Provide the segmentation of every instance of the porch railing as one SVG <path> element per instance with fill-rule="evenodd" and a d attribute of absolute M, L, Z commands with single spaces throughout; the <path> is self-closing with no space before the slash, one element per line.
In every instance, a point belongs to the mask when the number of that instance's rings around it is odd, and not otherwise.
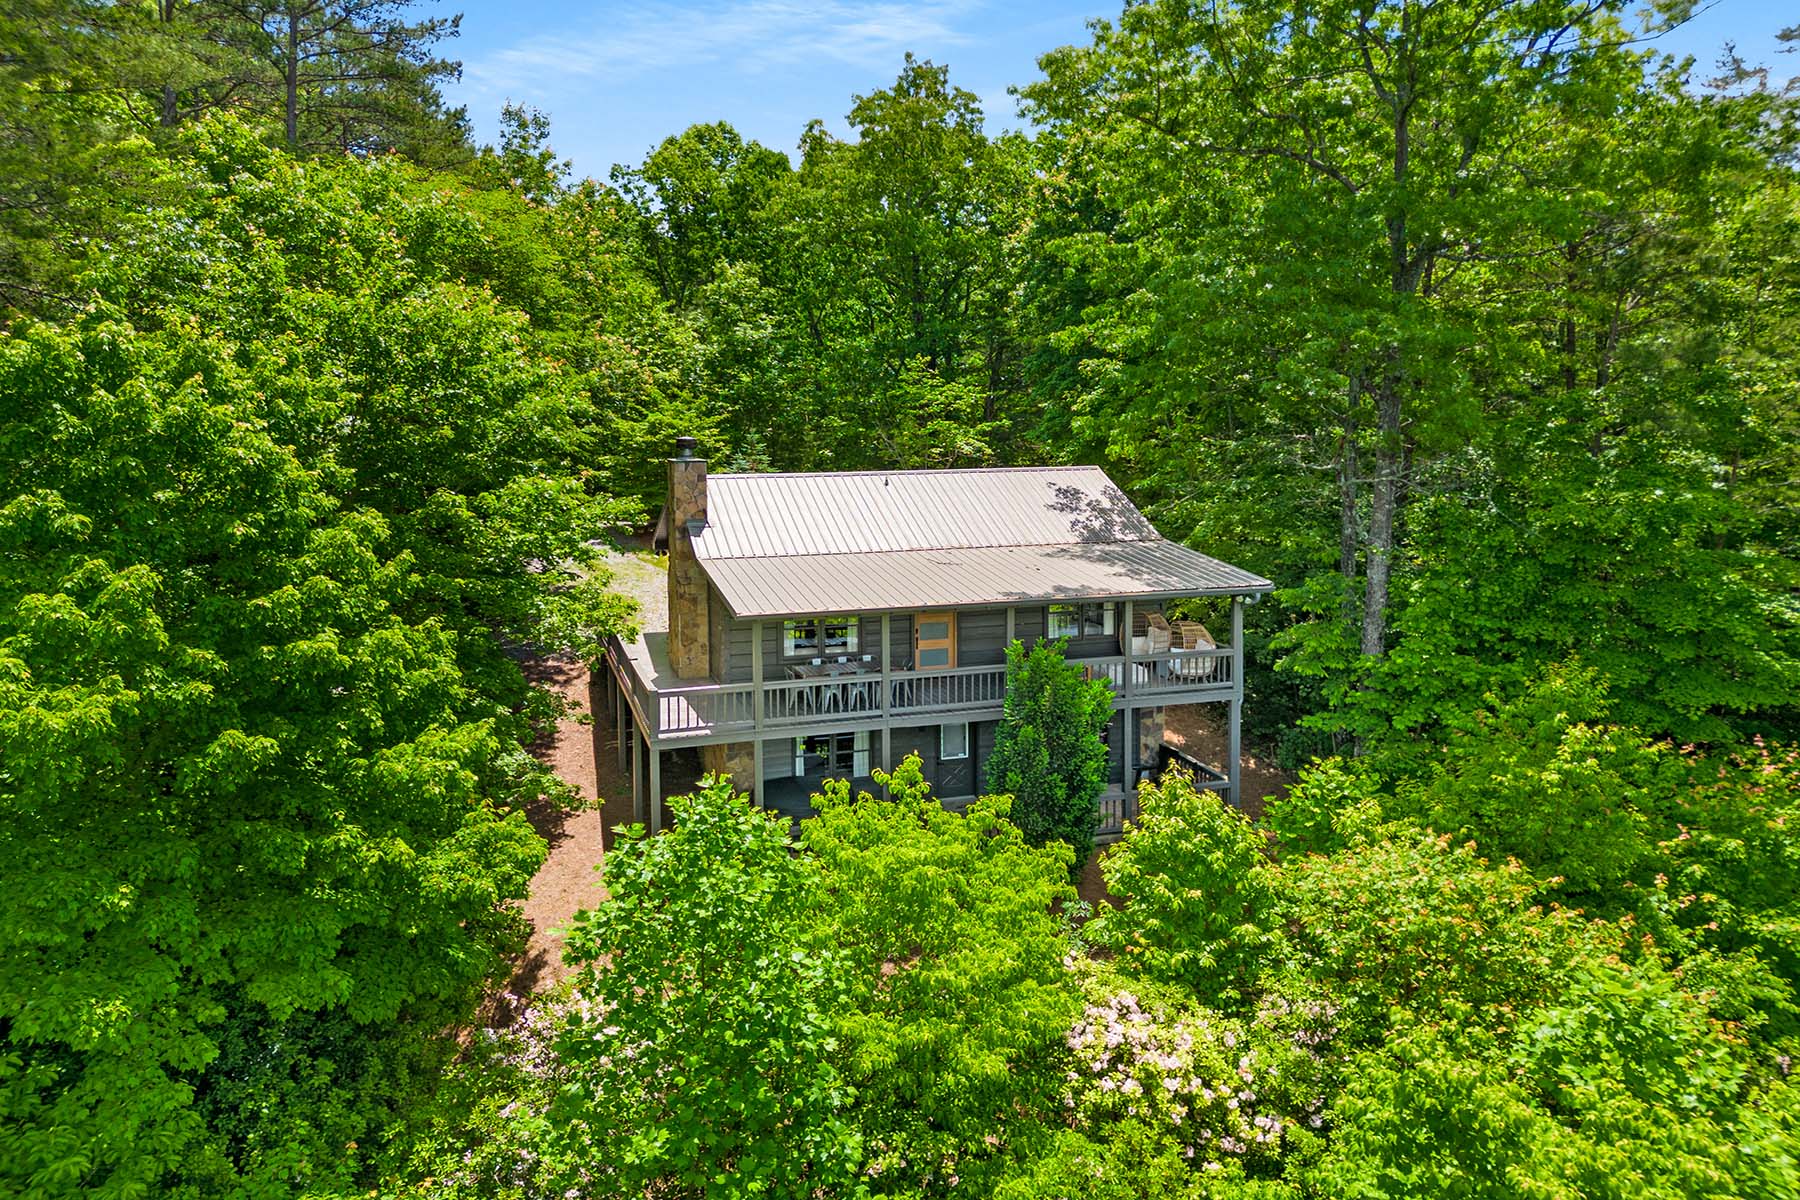
<path fill-rule="evenodd" d="M 879 671 L 831 678 L 763 681 L 760 723 L 757 712 L 757 687 L 754 683 L 698 684 L 638 692 L 646 712 L 656 712 L 660 738 L 753 730 L 789 730 L 862 715 L 895 717 L 998 708 L 1005 698 L 1006 667 L 997 665 L 936 670 L 891 672 L 885 692 Z M 1151 703 L 1178 703 L 1183 695 L 1203 699 L 1205 693 L 1231 693 L 1235 658 L 1229 647 L 1145 655 L 1073 660 L 1092 677 L 1109 682 L 1116 696 Z"/>
<path fill-rule="evenodd" d="M 1135 817 L 1136 796 L 1125 792 L 1108 791 L 1102 794 L 1100 801 L 1100 822 L 1096 832 L 1096 840 L 1104 842 L 1113 841 L 1122 836 L 1124 822 L 1128 817 Z"/>

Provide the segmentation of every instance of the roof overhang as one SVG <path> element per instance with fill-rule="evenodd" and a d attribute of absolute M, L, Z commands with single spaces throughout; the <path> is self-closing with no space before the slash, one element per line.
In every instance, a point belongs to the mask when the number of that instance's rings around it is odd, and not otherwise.
<path fill-rule="evenodd" d="M 1154 540 L 734 558 L 701 558 L 700 563 L 736 618 L 786 617 L 826 613 L 872 613 L 1095 600 L 1158 599 L 1213 595 L 1255 595 L 1273 590 L 1270 581 L 1170 541 Z"/>

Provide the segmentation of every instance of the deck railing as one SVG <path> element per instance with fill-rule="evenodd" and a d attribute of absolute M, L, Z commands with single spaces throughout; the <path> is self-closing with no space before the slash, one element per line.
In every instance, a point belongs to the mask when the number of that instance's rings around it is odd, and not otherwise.
<path fill-rule="evenodd" d="M 902 672 L 892 676 L 890 682 L 890 710 L 894 712 L 932 712 L 971 708 L 990 708 L 1004 702 L 1007 671 L 1003 665 Z"/>
<path fill-rule="evenodd" d="M 1100 801 L 1100 822 L 1096 832 L 1096 839 L 1105 842 L 1117 840 L 1122 835 L 1124 822 L 1128 816 L 1135 817 L 1136 797 L 1123 792 L 1108 791 L 1102 794 Z"/>
<path fill-rule="evenodd" d="M 881 716 L 932 715 L 997 708 L 1005 699 L 1006 671 L 1003 665 L 891 672 L 885 693 L 879 670 L 839 677 L 765 681 L 761 688 L 761 715 L 757 711 L 757 685 L 750 683 L 680 685 L 651 693 L 640 684 L 638 693 L 645 712 L 656 712 L 659 737 L 680 737 L 754 730 L 790 730 L 863 715 Z M 1204 698 L 1205 693 L 1230 693 L 1233 689 L 1234 653 L 1226 647 L 1155 654 L 1073 660 L 1092 677 L 1109 682 L 1116 696 L 1152 703 L 1179 703 L 1182 695 Z"/>

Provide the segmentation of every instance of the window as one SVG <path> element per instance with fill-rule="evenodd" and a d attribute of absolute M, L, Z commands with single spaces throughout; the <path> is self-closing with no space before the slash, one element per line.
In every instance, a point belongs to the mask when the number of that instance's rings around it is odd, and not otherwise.
<path fill-rule="evenodd" d="M 783 656 L 787 658 L 810 658 L 843 656 L 857 653 L 859 640 L 859 618 L 855 616 L 825 616 L 790 620 L 783 622 Z"/>
<path fill-rule="evenodd" d="M 970 726 L 965 723 L 960 724 L 947 724 L 940 727 L 940 760 L 966 759 L 969 755 L 970 735 Z"/>
<path fill-rule="evenodd" d="M 1055 604 L 1049 606 L 1048 623 L 1048 636 L 1053 639 L 1104 636 L 1112 636 L 1115 631 L 1115 605 L 1110 602 L 1101 603 Z"/>
<path fill-rule="evenodd" d="M 865 777 L 870 774 L 870 734 L 866 731 L 799 737 L 794 740 L 794 777 L 825 776 L 836 778 Z"/>

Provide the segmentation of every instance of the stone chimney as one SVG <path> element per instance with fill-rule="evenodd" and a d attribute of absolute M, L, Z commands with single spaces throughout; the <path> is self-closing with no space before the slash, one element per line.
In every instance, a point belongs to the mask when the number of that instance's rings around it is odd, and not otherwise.
<path fill-rule="evenodd" d="M 697 441 L 692 437 L 679 437 L 676 442 L 676 455 L 667 462 L 668 607 L 669 623 L 668 649 L 671 667 L 678 677 L 696 679 L 708 676 L 710 669 L 708 581 L 695 557 L 691 537 L 704 528 L 707 520 L 707 461 L 695 456 Z"/>

